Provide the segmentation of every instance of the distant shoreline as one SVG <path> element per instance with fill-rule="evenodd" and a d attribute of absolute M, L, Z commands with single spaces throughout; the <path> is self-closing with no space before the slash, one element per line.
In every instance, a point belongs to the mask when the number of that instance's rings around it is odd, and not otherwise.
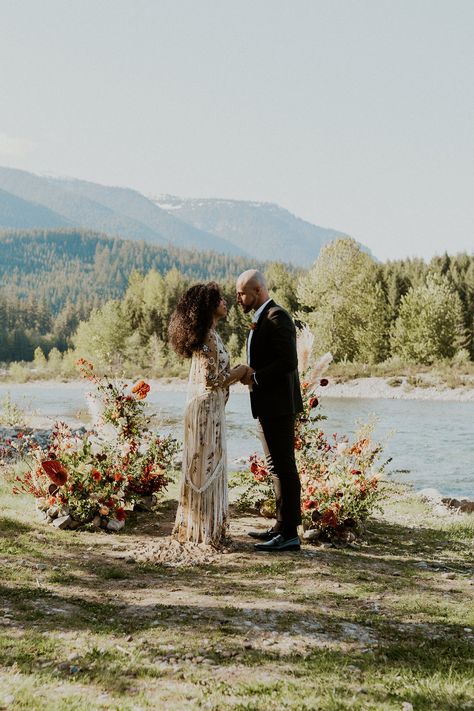
<path fill-rule="evenodd" d="M 375 376 L 351 379 L 344 382 L 335 382 L 339 378 L 332 378 L 328 373 L 329 384 L 325 387 L 319 387 L 316 394 L 324 398 L 353 399 L 381 399 L 470 402 L 474 403 L 474 385 L 455 388 L 451 388 L 434 384 L 422 387 L 409 385 L 406 377 L 392 378 Z M 79 379 L 69 380 L 42 380 L 38 379 L 20 383 L 0 379 L 0 389 L 7 391 L 14 388 L 32 388 L 48 386 L 53 388 L 58 386 L 62 387 L 83 382 Z M 187 380 L 180 378 L 165 377 L 157 379 L 148 379 L 153 391 L 166 391 L 185 392 L 187 388 Z M 238 392 L 246 392 L 246 386 L 238 384 L 231 388 Z M 395 386 L 389 384 L 388 380 L 400 382 Z M 128 378 L 131 383 L 137 378 Z"/>

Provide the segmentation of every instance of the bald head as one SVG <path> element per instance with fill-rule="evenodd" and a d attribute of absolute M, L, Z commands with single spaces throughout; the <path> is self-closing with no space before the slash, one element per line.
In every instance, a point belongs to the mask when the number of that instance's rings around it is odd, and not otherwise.
<path fill-rule="evenodd" d="M 269 295 L 264 276 L 261 272 L 255 269 L 245 270 L 238 278 L 236 287 L 237 291 L 237 301 L 245 313 L 258 309 L 264 303 L 269 299 Z"/>

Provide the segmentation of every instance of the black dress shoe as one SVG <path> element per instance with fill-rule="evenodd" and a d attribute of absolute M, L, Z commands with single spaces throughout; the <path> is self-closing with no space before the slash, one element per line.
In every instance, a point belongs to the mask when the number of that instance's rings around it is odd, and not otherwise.
<path fill-rule="evenodd" d="M 277 534 L 269 542 L 255 544 L 254 548 L 258 551 L 276 552 L 293 551 L 300 551 L 300 541 L 299 537 L 296 537 L 289 539 L 284 538 L 281 534 Z"/>
<path fill-rule="evenodd" d="M 252 531 L 248 532 L 248 535 L 253 538 L 263 541 L 269 541 L 273 539 L 279 533 L 271 528 L 265 531 Z"/>

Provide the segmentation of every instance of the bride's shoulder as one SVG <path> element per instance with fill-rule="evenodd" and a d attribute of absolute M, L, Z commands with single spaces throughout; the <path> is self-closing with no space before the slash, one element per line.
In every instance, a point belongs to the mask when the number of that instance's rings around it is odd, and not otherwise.
<path fill-rule="evenodd" d="M 211 328 L 206 334 L 203 344 L 200 350 L 206 354 L 216 352 L 216 346 L 218 342 L 218 336 L 216 332 Z"/>

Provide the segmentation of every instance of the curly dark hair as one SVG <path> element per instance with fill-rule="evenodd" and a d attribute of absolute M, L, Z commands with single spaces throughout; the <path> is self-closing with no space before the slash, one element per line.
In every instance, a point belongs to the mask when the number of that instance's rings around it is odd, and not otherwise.
<path fill-rule="evenodd" d="M 178 355 L 188 358 L 197 350 L 203 346 L 206 336 L 212 324 L 214 312 L 217 308 L 222 297 L 222 292 L 216 282 L 196 284 L 188 289 L 181 297 L 171 317 L 168 329 L 169 343 Z"/>

